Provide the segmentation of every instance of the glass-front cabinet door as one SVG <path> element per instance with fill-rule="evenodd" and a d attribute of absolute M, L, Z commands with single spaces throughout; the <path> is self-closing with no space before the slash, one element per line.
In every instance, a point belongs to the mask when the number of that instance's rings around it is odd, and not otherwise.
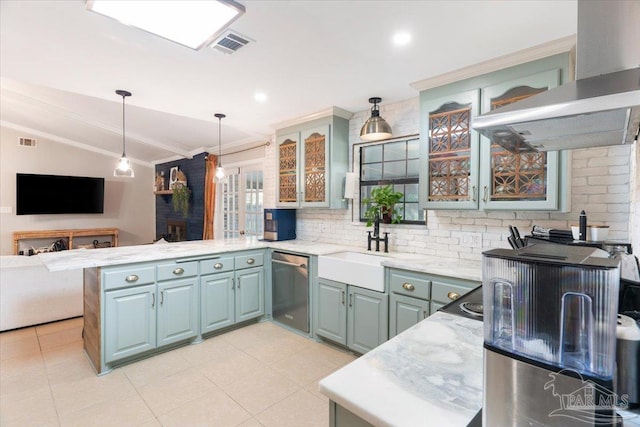
<path fill-rule="evenodd" d="M 296 132 L 291 134 L 281 136 L 277 138 L 278 174 L 278 179 L 277 202 L 278 206 L 290 206 L 294 207 L 298 205 L 299 188 L 298 177 L 298 155 L 300 134 Z"/>
<path fill-rule="evenodd" d="M 330 140 L 330 126 L 326 125 L 301 132 L 301 139 L 302 143 L 301 150 L 301 163 L 304 168 L 300 171 L 302 179 L 302 204 L 308 206 L 323 206 L 327 205 L 328 199 L 327 177 L 330 176 L 330 166 L 327 161 Z"/>
<path fill-rule="evenodd" d="M 479 113 L 480 90 L 472 90 L 445 97 L 433 99 L 423 94 L 421 98 L 421 123 L 422 131 L 421 158 L 428 160 L 422 163 L 420 173 L 420 206 L 424 208 L 437 209 L 478 209 L 479 155 L 479 134 L 471 128 L 471 119 Z"/>
<path fill-rule="evenodd" d="M 496 210 L 501 209 L 554 210 L 558 208 L 559 152 L 538 152 L 534 151 L 517 153 L 511 152 L 497 144 L 491 143 L 486 137 L 481 136 L 481 184 L 480 205 L 483 209 Z M 487 112 L 537 94 L 559 85 L 560 81 L 560 69 L 556 69 L 482 88 L 482 112 Z"/>

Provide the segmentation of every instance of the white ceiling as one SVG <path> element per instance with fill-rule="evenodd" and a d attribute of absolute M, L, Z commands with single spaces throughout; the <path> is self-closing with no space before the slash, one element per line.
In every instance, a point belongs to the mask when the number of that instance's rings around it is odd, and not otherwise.
<path fill-rule="evenodd" d="M 217 147 L 218 129 L 214 113 L 226 113 L 222 128 L 223 153 L 244 145 L 271 139 L 275 124 L 336 106 L 354 113 L 369 109 L 368 97 L 382 96 L 382 106 L 419 95 L 409 84 L 576 33 L 577 0 L 561 1 L 474 0 L 470 1 L 297 1 L 243 0 L 247 12 L 230 27 L 255 41 L 230 56 L 206 47 L 198 52 L 86 10 L 84 0 L 1 0 L 0 5 L 0 78 L 1 87 L 0 124 L 24 131 L 26 136 L 45 137 L 120 157 L 122 140 L 122 100 L 114 91 L 122 88 L 134 94 L 126 100 L 127 155 L 135 161 L 151 164 Z M 409 31 L 413 37 L 410 45 L 398 49 L 390 40 L 396 31 Z M 265 91 L 269 100 L 261 104 L 254 100 L 255 91 Z"/>

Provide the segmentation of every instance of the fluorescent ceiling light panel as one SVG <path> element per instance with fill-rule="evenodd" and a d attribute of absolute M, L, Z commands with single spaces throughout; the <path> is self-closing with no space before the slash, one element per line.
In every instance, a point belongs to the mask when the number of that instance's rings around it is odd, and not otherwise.
<path fill-rule="evenodd" d="M 87 9 L 115 19 L 124 24 L 133 26 L 194 49 L 199 49 L 208 44 L 224 29 L 245 12 L 244 6 L 232 1 L 188 0 L 175 1 L 167 0 L 135 0 L 125 1 L 103 0 L 87 0 Z"/>

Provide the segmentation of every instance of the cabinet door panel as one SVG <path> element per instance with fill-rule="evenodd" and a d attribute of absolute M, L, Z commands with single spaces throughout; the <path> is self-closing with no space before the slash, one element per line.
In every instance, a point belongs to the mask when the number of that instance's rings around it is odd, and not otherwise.
<path fill-rule="evenodd" d="M 398 295 L 392 294 L 390 298 L 390 338 L 402 332 L 429 316 L 429 301 Z"/>
<path fill-rule="evenodd" d="M 348 347 L 361 353 L 366 353 L 384 342 L 388 340 L 388 296 L 384 294 L 355 287 L 350 287 L 349 292 L 348 333 Z"/>
<path fill-rule="evenodd" d="M 471 121 L 479 112 L 479 90 L 472 90 L 440 98 L 430 98 L 425 92 L 421 96 L 421 117 L 422 137 L 421 152 L 422 164 L 420 172 L 420 207 L 432 209 L 478 209 L 479 161 L 479 134 L 471 128 Z"/>
<path fill-rule="evenodd" d="M 281 136 L 277 138 L 278 174 L 277 206 L 297 206 L 299 202 L 299 194 L 301 190 L 299 188 L 298 162 L 300 141 L 300 136 L 298 132 Z"/>
<path fill-rule="evenodd" d="M 318 300 L 317 304 L 318 314 L 318 321 L 317 334 L 332 340 L 343 345 L 347 345 L 347 308 L 346 304 L 347 294 L 347 285 L 336 282 L 331 282 L 320 279 L 318 281 Z"/>
<path fill-rule="evenodd" d="M 558 208 L 559 200 L 558 186 L 559 172 L 559 152 L 543 152 L 513 153 L 496 144 L 492 144 L 484 135 L 481 139 L 482 152 L 481 157 L 482 172 L 481 181 L 481 208 L 494 210 L 499 209 L 554 210 Z M 482 112 L 487 112 L 545 91 L 560 85 L 560 68 L 547 71 L 482 88 Z"/>
<path fill-rule="evenodd" d="M 200 278 L 201 294 L 201 332 L 205 333 L 233 325 L 235 318 L 235 311 L 233 281 L 234 273 L 230 272 L 204 276 Z"/>
<path fill-rule="evenodd" d="M 105 362 L 110 362 L 144 352 L 156 348 L 156 302 L 155 285 L 147 285 L 138 287 L 121 290 L 105 292 Z"/>
<path fill-rule="evenodd" d="M 329 157 L 330 133 L 330 124 L 318 127 L 301 132 L 301 151 L 300 149 L 301 168 L 300 172 L 301 178 L 302 202 L 304 206 L 312 207 L 328 206 L 328 178 L 330 175 L 330 166 L 327 161 Z"/>
<path fill-rule="evenodd" d="M 198 297 L 196 284 L 198 279 L 192 278 L 178 281 L 174 281 L 158 284 L 159 299 L 158 308 L 158 346 L 169 344 L 197 336 L 198 334 L 198 309 L 197 305 Z"/>
<path fill-rule="evenodd" d="M 240 322 L 258 317 L 264 314 L 264 267 L 257 267 L 255 268 L 241 270 L 241 272 L 236 273 L 236 321 Z"/>

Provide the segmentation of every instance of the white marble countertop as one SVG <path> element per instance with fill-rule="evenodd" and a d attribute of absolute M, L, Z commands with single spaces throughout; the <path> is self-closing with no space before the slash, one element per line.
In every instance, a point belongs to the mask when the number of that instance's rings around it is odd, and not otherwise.
<path fill-rule="evenodd" d="M 477 281 L 481 282 L 481 262 L 475 262 L 426 256 L 416 254 L 396 252 L 392 253 L 370 252 L 363 248 L 311 241 L 297 240 L 274 242 L 261 241 L 254 238 L 241 238 L 225 240 L 204 240 L 129 246 L 95 249 L 76 249 L 65 251 L 38 254 L 37 258 L 51 271 L 58 271 L 107 266 L 150 261 L 195 257 L 260 248 L 270 248 L 318 256 L 343 251 L 350 251 L 375 254 L 389 259 L 382 262 L 383 266 L 409 270 Z"/>
<path fill-rule="evenodd" d="M 334 401 L 363 419 L 377 426 L 413 427 L 418 426 L 466 426 L 482 406 L 483 336 L 483 322 L 438 312 L 320 381 L 320 391 Z"/>

